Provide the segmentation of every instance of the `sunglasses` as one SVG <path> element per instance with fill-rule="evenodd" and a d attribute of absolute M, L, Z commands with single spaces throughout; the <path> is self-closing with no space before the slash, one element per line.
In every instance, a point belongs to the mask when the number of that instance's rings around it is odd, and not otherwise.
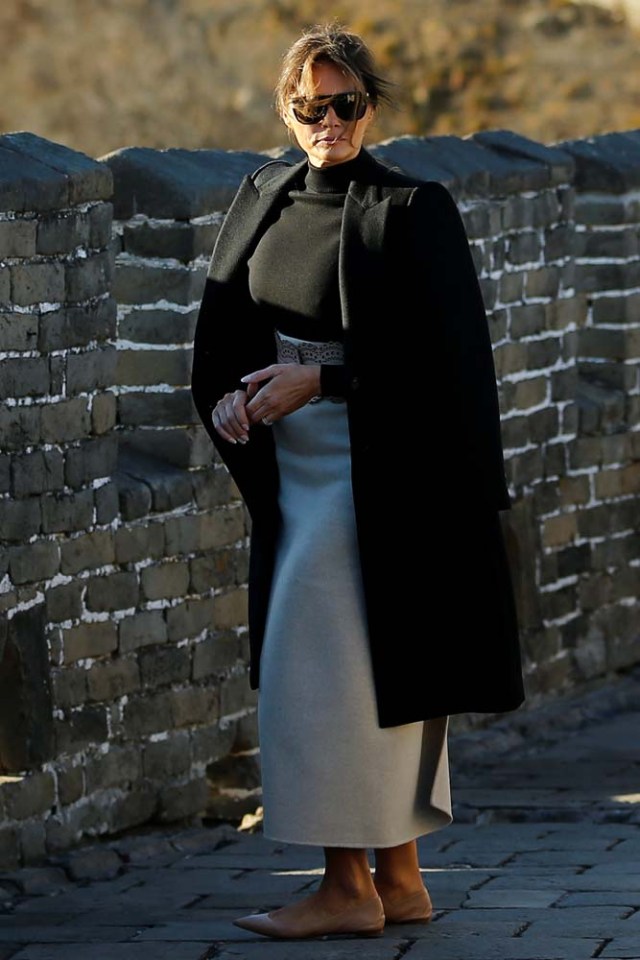
<path fill-rule="evenodd" d="M 352 91 L 329 96 L 309 98 L 297 98 L 291 101 L 292 112 L 298 122 L 309 125 L 318 123 L 326 116 L 329 106 L 332 106 L 337 117 L 344 122 L 362 119 L 366 111 L 369 94 L 365 94 L 358 91 Z"/>

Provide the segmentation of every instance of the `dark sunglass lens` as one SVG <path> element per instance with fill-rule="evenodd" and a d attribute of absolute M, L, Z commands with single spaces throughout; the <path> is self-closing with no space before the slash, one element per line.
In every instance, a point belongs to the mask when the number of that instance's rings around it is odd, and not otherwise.
<path fill-rule="evenodd" d="M 363 96 L 358 93 L 347 93 L 338 95 L 334 99 L 333 104 L 336 114 L 341 120 L 348 121 L 361 119 L 364 115 L 366 108 L 366 104 Z"/>
<path fill-rule="evenodd" d="M 292 107 L 295 118 L 302 124 L 312 124 L 319 123 L 325 116 L 329 106 L 333 106 L 335 112 L 338 118 L 346 122 L 361 119 L 366 111 L 366 99 L 360 92 L 351 92 L 328 97 L 323 100 L 292 103 Z"/>

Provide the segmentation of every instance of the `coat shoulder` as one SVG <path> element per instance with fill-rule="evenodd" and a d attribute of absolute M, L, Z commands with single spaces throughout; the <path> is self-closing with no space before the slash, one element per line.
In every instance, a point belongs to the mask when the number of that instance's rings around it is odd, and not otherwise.
<path fill-rule="evenodd" d="M 265 163 L 255 170 L 250 176 L 250 178 L 256 187 L 260 188 L 292 167 L 292 164 L 287 161 L 278 159 L 273 159 Z"/>

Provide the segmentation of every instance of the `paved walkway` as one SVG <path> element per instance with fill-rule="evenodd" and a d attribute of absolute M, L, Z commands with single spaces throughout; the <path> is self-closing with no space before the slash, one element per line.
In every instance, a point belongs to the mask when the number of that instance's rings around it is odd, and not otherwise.
<path fill-rule="evenodd" d="M 317 848 L 284 845 L 228 827 L 138 831 L 123 839 L 77 850 L 55 864 L 0 874 L 0 960 L 290 960 L 527 960 L 639 960 L 640 951 L 640 678 L 637 673 L 583 698 L 563 701 L 552 707 L 512 716 L 487 730 L 451 738 L 454 824 L 419 841 L 424 874 L 436 911 L 430 925 L 389 925 L 380 938 L 338 938 L 309 941 L 273 941 L 233 927 L 231 918 L 259 909 L 269 909 L 316 888 L 322 874 L 322 852 Z"/>

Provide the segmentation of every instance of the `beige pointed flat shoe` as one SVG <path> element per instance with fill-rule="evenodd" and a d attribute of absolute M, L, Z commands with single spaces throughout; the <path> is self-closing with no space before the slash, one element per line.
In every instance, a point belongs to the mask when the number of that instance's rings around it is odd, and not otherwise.
<path fill-rule="evenodd" d="M 305 938 L 341 934 L 354 934 L 362 936 L 379 936 L 384 928 L 385 918 L 382 901 L 375 895 L 368 900 L 355 904 L 336 914 L 324 912 L 296 920 L 282 919 L 271 913 L 262 913 L 250 915 L 233 920 L 234 925 L 250 931 L 274 938 L 291 939 Z"/>
<path fill-rule="evenodd" d="M 433 911 L 432 902 L 427 889 L 423 889 L 407 896 L 391 901 L 383 900 L 386 923 L 427 923 L 431 920 Z"/>

